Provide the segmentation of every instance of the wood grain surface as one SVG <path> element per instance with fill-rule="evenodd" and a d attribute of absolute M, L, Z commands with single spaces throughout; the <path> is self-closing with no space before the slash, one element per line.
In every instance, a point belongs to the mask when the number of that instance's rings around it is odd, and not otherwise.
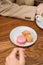
<path fill-rule="evenodd" d="M 38 38 L 34 45 L 33 45 L 29 47 L 23 49 L 25 49 L 26 61 L 26 65 L 43 65 L 43 30 L 38 27 L 35 22 L 36 21 L 30 22 L 32 21 L 28 21 L 17 19 L 5 17 L 0 16 L 0 65 L 5 65 L 5 60 L 6 58 L 12 50 L 14 48 L 18 46 L 16 46 L 11 42 L 9 37 L 10 31 L 14 28 L 18 26 L 27 26 L 31 27 L 37 32 Z"/>

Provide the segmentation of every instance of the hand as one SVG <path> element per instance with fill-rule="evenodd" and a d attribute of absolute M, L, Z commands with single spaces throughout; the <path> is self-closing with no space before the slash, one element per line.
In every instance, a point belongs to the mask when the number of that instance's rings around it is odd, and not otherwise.
<path fill-rule="evenodd" d="M 37 8 L 37 14 L 39 14 L 43 13 L 43 3 L 42 3 L 38 5 Z"/>
<path fill-rule="evenodd" d="M 24 54 L 24 49 L 20 48 L 14 48 L 10 55 L 6 58 L 6 62 L 5 65 L 25 65 L 25 61 Z M 18 59 L 17 56 L 17 51 L 18 53 Z"/>

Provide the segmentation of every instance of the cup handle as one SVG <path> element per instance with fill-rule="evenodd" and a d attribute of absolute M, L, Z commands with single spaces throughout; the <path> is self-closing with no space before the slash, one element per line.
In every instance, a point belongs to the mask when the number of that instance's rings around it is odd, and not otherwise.
<path fill-rule="evenodd" d="M 38 20 L 39 22 L 40 18 L 39 20 L 39 15 L 36 15 L 36 20 Z"/>

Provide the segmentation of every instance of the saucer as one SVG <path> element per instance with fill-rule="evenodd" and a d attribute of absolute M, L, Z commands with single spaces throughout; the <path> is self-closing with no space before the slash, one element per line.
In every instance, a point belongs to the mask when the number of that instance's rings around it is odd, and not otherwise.
<path fill-rule="evenodd" d="M 26 26 L 21 26 L 14 28 L 10 33 L 10 39 L 12 42 L 14 44 L 21 47 L 25 47 L 33 45 L 36 41 L 37 39 L 37 34 L 34 29 L 31 28 Z M 25 30 L 28 30 L 31 34 L 33 38 L 33 41 L 31 42 L 27 42 L 24 44 L 18 44 L 16 41 L 18 36 L 21 35 L 23 34 L 21 33 Z"/>
<path fill-rule="evenodd" d="M 43 29 L 43 25 L 40 21 L 36 20 L 36 23 L 38 26 L 39 27 L 42 29 Z"/>

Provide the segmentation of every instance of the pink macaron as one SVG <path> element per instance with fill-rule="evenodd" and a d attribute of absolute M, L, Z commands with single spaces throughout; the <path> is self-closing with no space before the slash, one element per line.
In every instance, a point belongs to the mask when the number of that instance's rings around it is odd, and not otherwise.
<path fill-rule="evenodd" d="M 19 35 L 17 38 L 17 43 L 21 44 L 25 44 L 26 42 L 26 37 L 23 35 Z"/>

